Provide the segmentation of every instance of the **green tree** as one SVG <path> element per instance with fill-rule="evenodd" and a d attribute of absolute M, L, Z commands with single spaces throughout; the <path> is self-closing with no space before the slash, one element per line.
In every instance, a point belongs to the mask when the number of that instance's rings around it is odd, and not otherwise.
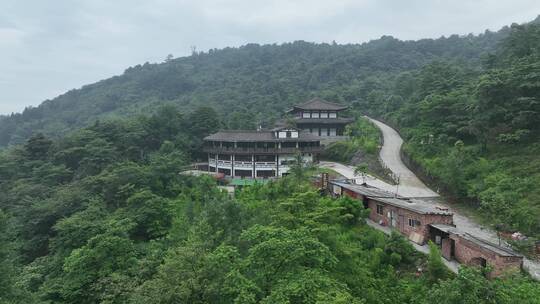
<path fill-rule="evenodd" d="M 96 300 L 104 296 L 101 292 L 100 288 L 102 279 L 118 274 L 127 273 L 134 265 L 136 261 L 135 248 L 133 242 L 124 236 L 120 236 L 108 234 L 101 234 L 90 239 L 85 246 L 75 250 L 65 260 L 63 268 L 64 276 L 63 275 L 62 296 L 66 303 L 95 303 Z"/>
<path fill-rule="evenodd" d="M 429 253 L 427 267 L 427 277 L 430 283 L 435 283 L 448 277 L 448 271 L 442 260 L 439 248 L 433 242 L 429 241 L 428 246 L 429 244 Z"/>
<path fill-rule="evenodd" d="M 37 133 L 28 139 L 24 147 L 26 153 L 29 158 L 33 160 L 42 160 L 47 157 L 49 150 L 52 145 L 52 141 L 46 137 L 41 133 Z"/>

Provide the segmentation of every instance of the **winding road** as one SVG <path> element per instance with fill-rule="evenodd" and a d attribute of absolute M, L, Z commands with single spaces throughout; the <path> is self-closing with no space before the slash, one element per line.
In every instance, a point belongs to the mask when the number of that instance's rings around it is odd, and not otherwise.
<path fill-rule="evenodd" d="M 379 158 L 383 165 L 399 177 L 399 186 L 389 184 L 370 175 L 363 177 L 354 174 L 354 167 L 332 162 L 321 162 L 319 166 L 331 169 L 349 179 L 354 179 L 358 182 L 364 182 L 372 186 L 406 197 L 423 198 L 423 201 L 440 206 L 444 206 L 454 213 L 454 223 L 459 229 L 472 235 L 489 241 L 496 244 L 499 242 L 496 232 L 475 222 L 474 220 L 465 216 L 441 199 L 438 193 L 432 190 L 428 187 L 410 170 L 405 165 L 401 159 L 401 148 L 403 141 L 398 132 L 382 122 L 365 116 L 380 129 L 383 136 L 383 145 L 380 151 Z M 540 262 L 524 259 L 524 267 L 531 275 L 535 279 L 540 280 Z"/>

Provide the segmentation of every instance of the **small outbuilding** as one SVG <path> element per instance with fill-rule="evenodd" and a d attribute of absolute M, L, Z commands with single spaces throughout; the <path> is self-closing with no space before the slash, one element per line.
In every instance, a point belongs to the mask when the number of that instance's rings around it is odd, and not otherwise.
<path fill-rule="evenodd" d="M 496 277 L 505 272 L 518 271 L 522 268 L 523 257 L 510 249 L 500 246 L 458 230 L 453 223 L 453 214 L 443 207 L 436 206 L 431 202 L 419 199 L 401 197 L 374 187 L 364 184 L 358 185 L 345 180 L 329 180 L 327 190 L 334 196 L 348 196 L 362 201 L 364 207 L 370 209 L 369 218 L 373 221 L 385 226 L 389 226 L 396 229 L 414 242 L 422 245 L 430 240 L 441 247 L 442 256 L 448 260 L 454 260 L 465 265 L 485 267 L 493 267 L 488 277 Z"/>
<path fill-rule="evenodd" d="M 453 225 L 453 214 L 445 209 L 434 206 L 430 203 L 419 199 L 411 199 L 397 196 L 393 194 L 365 184 L 360 185 L 348 183 L 347 181 L 330 181 L 331 192 L 336 196 L 344 195 L 361 200 L 365 208 L 370 208 L 369 218 L 374 221 L 382 225 L 392 227 L 396 229 L 416 243 L 423 244 L 429 239 L 429 225 L 433 223 L 440 223 L 449 225 Z"/>
<path fill-rule="evenodd" d="M 442 224 L 430 224 L 430 239 L 441 247 L 441 255 L 448 260 L 454 260 L 466 265 L 484 267 L 491 266 L 492 270 L 489 274 L 490 277 L 495 277 L 507 272 L 518 271 L 522 268 L 523 262 L 523 257 L 512 250 L 466 233 L 453 226 Z"/>

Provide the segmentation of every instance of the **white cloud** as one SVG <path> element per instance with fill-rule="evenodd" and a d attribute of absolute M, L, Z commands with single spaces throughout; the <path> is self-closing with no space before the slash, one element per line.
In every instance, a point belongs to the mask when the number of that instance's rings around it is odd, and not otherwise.
<path fill-rule="evenodd" d="M 498 0 L 406 0 L 201 0 L 197 1 L 153 0 L 58 0 L 52 1 L 30 0 L 1 0 L 0 5 L 0 65 L 2 72 L 0 79 L 0 114 L 23 109 L 28 105 L 35 105 L 64 91 L 121 73 L 126 67 L 148 61 L 161 61 L 169 53 L 179 56 L 189 54 L 191 45 L 195 45 L 201 50 L 252 43 L 276 43 L 297 40 L 324 42 L 356 43 L 378 38 L 383 35 L 391 35 L 403 39 L 436 38 L 442 35 L 479 33 L 487 29 L 496 30 L 513 22 L 524 22 L 533 19 L 540 11 L 540 2 L 535 0 L 502 1 Z"/>
<path fill-rule="evenodd" d="M 0 48 L 13 48 L 20 47 L 22 44 L 24 37 L 24 32 L 14 28 L 0 28 Z"/>

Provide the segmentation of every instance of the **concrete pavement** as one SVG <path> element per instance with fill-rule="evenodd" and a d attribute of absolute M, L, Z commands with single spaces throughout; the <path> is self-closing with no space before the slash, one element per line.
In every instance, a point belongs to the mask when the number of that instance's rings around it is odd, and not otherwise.
<path fill-rule="evenodd" d="M 437 197 L 440 195 L 426 186 L 412 171 L 407 168 L 401 159 L 401 154 L 400 152 L 403 141 L 398 132 L 387 125 L 377 120 L 367 117 L 366 117 L 380 129 L 383 136 L 384 142 L 379 154 L 379 158 L 383 165 L 393 172 L 395 176 L 399 176 L 399 187 L 398 194 L 407 197 Z"/>
<path fill-rule="evenodd" d="M 400 151 L 403 141 L 398 132 L 393 129 L 389 126 L 377 120 L 366 117 L 376 125 L 381 131 L 383 136 L 384 142 L 379 154 L 381 162 L 396 175 L 400 176 L 400 180 L 399 187 L 389 184 L 370 175 L 364 179 L 360 176 L 354 175 L 354 167 L 338 163 L 332 162 L 321 161 L 319 166 L 331 169 L 349 179 L 354 179 L 358 183 L 366 182 L 367 184 L 387 191 L 405 197 L 423 198 L 424 201 L 439 206 L 444 206 L 454 213 L 454 223 L 459 229 L 472 235 L 489 241 L 496 244 L 499 242 L 496 232 L 487 227 L 482 226 L 473 220 L 465 216 L 440 198 L 439 194 L 429 188 L 410 170 L 405 165 L 401 159 L 401 155 Z M 525 258 L 524 261 L 524 267 L 531 275 L 535 279 L 540 280 L 540 262 L 530 260 Z M 509 247 L 504 241 L 501 245 Z"/>

